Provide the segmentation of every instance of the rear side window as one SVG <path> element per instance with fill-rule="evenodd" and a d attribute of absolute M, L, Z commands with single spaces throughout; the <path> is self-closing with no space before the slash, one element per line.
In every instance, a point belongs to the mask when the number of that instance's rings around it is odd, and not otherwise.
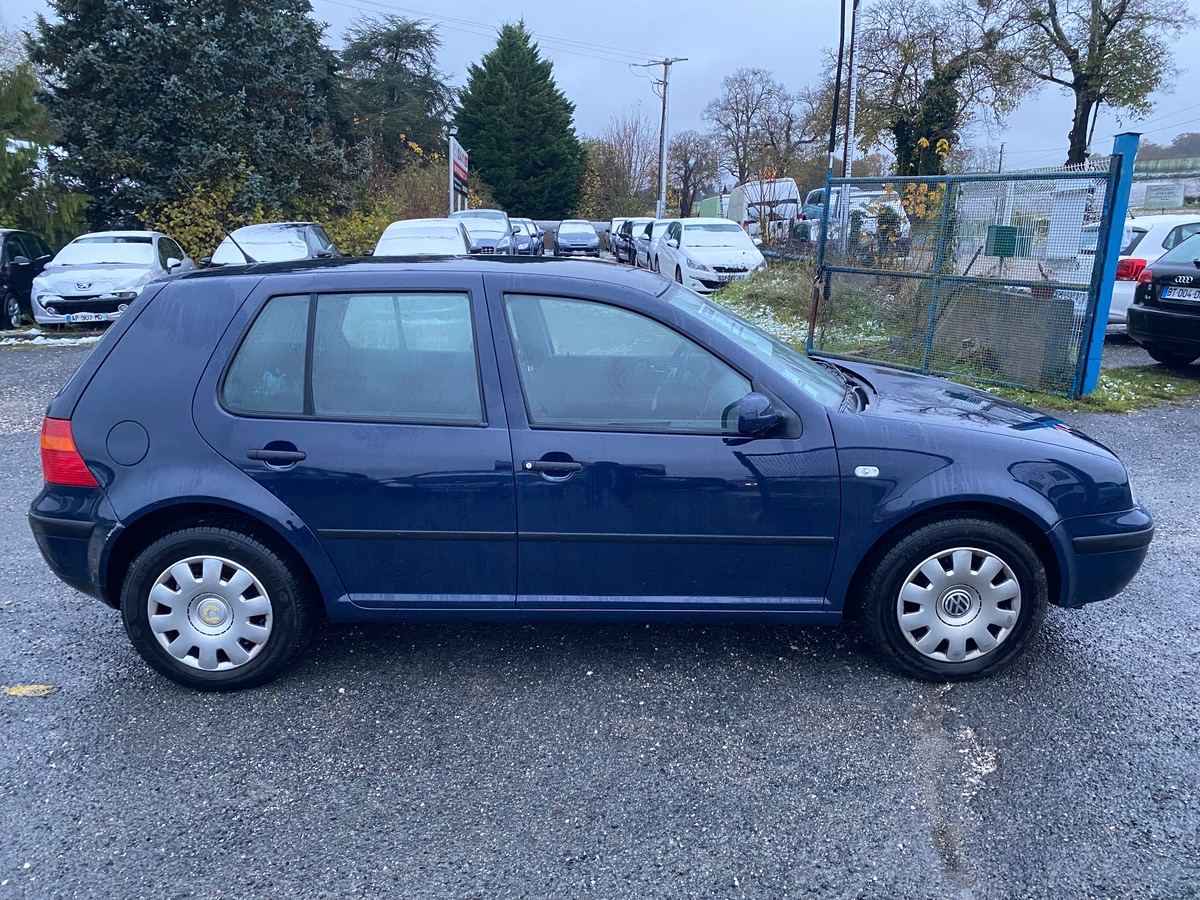
<path fill-rule="evenodd" d="M 1200 232 L 1200 222 L 1196 222 L 1178 226 L 1172 229 L 1167 236 L 1163 243 L 1163 247 L 1169 250 L 1177 246 L 1182 242 L 1193 235 Z"/>
<path fill-rule="evenodd" d="M 468 294 L 371 293 L 271 298 L 251 326 L 227 371 L 222 394 L 225 407 L 236 413 L 305 418 L 379 420 L 415 423 L 478 424 L 483 422 L 481 393 Z"/>
<path fill-rule="evenodd" d="M 224 400 L 227 407 L 238 412 L 283 415 L 304 413 L 305 359 L 310 297 L 306 296 L 278 296 L 270 301 L 255 320 L 239 349 L 227 373 L 224 385 Z"/>

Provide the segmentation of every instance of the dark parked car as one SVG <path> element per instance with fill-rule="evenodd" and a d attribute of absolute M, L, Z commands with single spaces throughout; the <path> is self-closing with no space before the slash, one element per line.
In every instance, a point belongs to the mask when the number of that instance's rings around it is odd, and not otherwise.
<path fill-rule="evenodd" d="M 41 437 L 45 484 L 29 512 L 32 529 L 47 562 L 63 581 L 120 609 L 132 643 L 156 671 L 196 689 L 230 689 L 264 683 L 290 664 L 318 620 L 378 622 L 472 619 L 531 621 L 562 619 L 831 623 L 853 614 L 884 659 L 904 673 L 936 681 L 977 677 L 1005 666 L 1029 644 L 1049 603 L 1072 608 L 1117 595 L 1139 570 L 1152 535 L 1152 517 L 1135 502 L 1124 466 L 1109 450 L 1052 418 L 955 383 L 867 365 L 815 361 L 681 286 L 648 272 L 587 261 L 466 259 L 340 260 L 194 272 L 151 286 L 103 338 L 49 408 Z"/>
<path fill-rule="evenodd" d="M 647 223 L 654 221 L 653 217 L 636 217 L 622 222 L 613 243 L 612 249 L 614 256 L 618 262 L 634 265 L 636 261 L 635 234 L 642 231 Z"/>
<path fill-rule="evenodd" d="M 516 248 L 516 254 L 521 255 L 542 256 L 544 251 L 544 230 L 537 226 L 534 221 L 526 218 L 519 218 L 509 220 L 521 231 L 515 232 Z"/>
<path fill-rule="evenodd" d="M 282 222 L 256 224 L 236 229 L 221 242 L 211 259 L 201 261 L 211 266 L 243 265 L 259 262 L 280 262 L 294 260 L 333 258 L 341 255 L 321 225 L 313 222 Z"/>
<path fill-rule="evenodd" d="M 53 254 L 44 240 L 28 232 L 10 229 L 0 229 L 0 295 L 4 303 L 4 328 L 18 328 L 26 318 L 31 316 L 30 296 L 33 279 L 40 274 Z"/>
<path fill-rule="evenodd" d="M 1200 357 L 1200 233 L 1184 240 L 1141 272 L 1133 301 L 1127 312 L 1126 329 L 1128 335 L 1144 347 L 1153 359 L 1167 365 L 1188 365 Z"/>

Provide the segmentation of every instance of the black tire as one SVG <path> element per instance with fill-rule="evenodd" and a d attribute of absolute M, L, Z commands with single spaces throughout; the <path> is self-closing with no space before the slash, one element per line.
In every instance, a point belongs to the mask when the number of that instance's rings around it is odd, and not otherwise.
<path fill-rule="evenodd" d="M 1043 563 L 1029 542 L 1011 529 L 991 519 L 962 517 L 933 522 L 900 537 L 879 557 L 861 584 L 857 618 L 866 636 L 885 663 L 903 674 L 926 681 L 961 681 L 993 675 L 1012 662 L 1030 643 L 1042 622 L 1048 602 L 1048 582 Z M 919 571 L 934 559 L 946 578 L 941 589 Z M 968 575 L 959 579 L 951 550 L 971 550 L 971 556 L 962 558 Z M 1003 567 L 989 580 L 984 568 L 990 556 Z M 901 590 L 910 586 L 910 579 L 912 603 L 901 603 Z M 956 643 L 966 648 L 961 661 L 952 661 Z M 1014 580 L 1017 597 L 995 603 L 996 598 L 1012 592 Z M 969 635 L 978 635 L 985 645 L 990 634 L 994 645 L 986 648 Z M 930 621 L 933 627 L 918 627 L 914 621 Z M 911 620 L 902 627 L 901 609 Z M 909 641 L 929 642 L 922 650 Z"/>
<path fill-rule="evenodd" d="M 1173 352 L 1151 347 L 1145 347 L 1151 358 L 1163 365 L 1170 366 L 1183 366 L 1191 364 L 1198 357 L 1192 354 Z"/>
<path fill-rule="evenodd" d="M 227 691 L 259 686 L 274 679 L 288 667 L 308 642 L 314 624 L 314 600 L 306 583 L 277 554 L 259 541 L 233 530 L 215 527 L 198 527 L 174 532 L 156 541 L 135 558 L 126 576 L 120 598 L 126 631 L 135 649 L 155 671 L 184 686 L 205 691 Z M 166 578 L 159 595 L 169 602 L 176 594 L 170 584 L 179 588 L 175 619 L 182 629 L 169 629 L 169 625 L 151 626 L 149 607 L 151 590 Z M 191 585 L 174 580 L 169 571 L 180 563 L 198 558 L 216 559 L 221 565 L 215 579 L 208 579 L 202 563 L 190 562 L 188 569 L 194 579 Z M 247 604 L 250 613 L 241 616 L 232 606 L 225 607 L 227 622 L 212 624 L 223 612 L 210 604 L 212 600 L 224 603 L 224 598 L 200 583 L 200 576 L 234 596 L 236 605 Z M 200 645 L 224 644 L 236 654 L 235 641 L 249 659 L 234 661 L 224 649 L 215 651 L 216 668 L 202 668 Z M 235 587 L 234 575 L 239 568 L 257 582 L 242 590 Z M 236 636 L 243 631 L 256 639 L 265 630 L 266 634 L 258 643 Z M 201 615 L 213 615 L 213 622 L 199 623 Z M 220 629 L 224 623 L 223 633 L 202 632 L 202 628 Z M 156 605 L 159 614 L 170 611 L 170 606 Z M 269 612 L 257 615 L 264 599 Z M 195 643 L 194 656 L 182 641 Z M 167 649 L 167 644 L 181 651 L 178 657 Z"/>
<path fill-rule="evenodd" d="M 683 279 L 682 275 L 681 268 L 677 266 L 675 273 L 675 280 L 678 284 L 683 285 Z"/>
<path fill-rule="evenodd" d="M 4 302 L 4 317 L 3 322 L 5 328 L 17 329 L 23 324 L 26 316 L 26 312 L 22 304 L 18 295 L 11 292 L 5 295 Z"/>

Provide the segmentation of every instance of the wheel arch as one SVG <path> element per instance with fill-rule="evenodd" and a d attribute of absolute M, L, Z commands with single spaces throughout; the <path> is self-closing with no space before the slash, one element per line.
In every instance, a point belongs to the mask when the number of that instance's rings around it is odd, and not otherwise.
<path fill-rule="evenodd" d="M 991 519 L 1009 528 L 1029 542 L 1045 569 L 1051 604 L 1058 605 L 1062 586 L 1062 570 L 1058 555 L 1050 539 L 1033 519 L 1003 504 L 983 501 L 959 501 L 916 511 L 894 523 L 874 541 L 861 557 L 847 586 L 842 607 L 843 618 L 851 619 L 857 615 L 863 592 L 863 587 L 874 568 L 901 536 L 938 520 L 959 516 L 971 516 Z"/>
<path fill-rule="evenodd" d="M 119 607 L 122 585 L 133 561 L 145 548 L 168 533 L 187 528 L 206 526 L 228 528 L 259 541 L 283 559 L 306 584 L 314 598 L 326 599 L 327 593 L 322 587 L 323 579 L 318 577 L 309 562 L 309 557 L 273 525 L 243 509 L 208 500 L 191 500 L 150 510 L 136 518 L 123 529 L 109 551 L 103 567 L 103 588 L 112 606 Z"/>

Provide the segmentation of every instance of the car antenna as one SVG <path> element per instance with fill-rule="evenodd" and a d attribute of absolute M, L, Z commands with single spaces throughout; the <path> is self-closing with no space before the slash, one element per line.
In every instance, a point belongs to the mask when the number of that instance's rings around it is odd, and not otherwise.
<path fill-rule="evenodd" d="M 202 198 L 183 175 L 178 175 L 180 181 L 195 198 L 202 200 L 209 209 L 213 219 L 218 225 L 226 236 L 233 244 L 243 256 L 248 264 L 254 264 L 260 261 L 248 254 L 244 248 L 240 245 L 217 215 L 215 213 L 211 204 L 207 198 Z"/>

